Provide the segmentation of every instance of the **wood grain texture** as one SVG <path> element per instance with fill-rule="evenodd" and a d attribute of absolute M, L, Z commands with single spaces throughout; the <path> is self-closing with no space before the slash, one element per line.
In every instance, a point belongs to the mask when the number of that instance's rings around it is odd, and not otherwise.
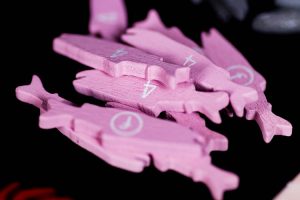
<path fill-rule="evenodd" d="M 205 126 L 205 120 L 198 115 L 199 114 L 193 113 L 189 114 L 176 112 L 167 112 L 167 115 L 168 119 L 172 120 L 177 122 L 177 123 L 189 128 L 194 131 L 201 135 L 204 138 L 205 142 L 205 146 L 204 148 L 206 153 L 209 154 L 213 151 L 226 151 L 228 148 L 228 141 L 226 137 L 221 134 L 211 130 Z M 141 112 L 141 111 L 133 107 L 119 103 L 115 102 L 107 102 L 105 107 L 110 107 L 122 109 L 137 112 Z"/>
<path fill-rule="evenodd" d="M 95 97 L 104 101 L 110 101 L 117 102 L 140 109 L 151 115 L 158 116 L 161 112 L 166 111 L 185 112 L 190 113 L 195 111 L 202 113 L 216 123 L 220 123 L 221 121 L 219 111 L 228 105 L 228 96 L 222 92 L 197 92 L 193 84 L 189 83 L 178 85 L 176 89 L 172 90 L 164 87 L 157 82 L 148 82 L 143 79 L 129 76 L 123 76 L 118 78 L 112 77 L 98 70 L 91 70 L 87 71 L 84 71 L 77 74 L 77 79 L 72 83 L 77 91 L 82 94 Z"/>
<path fill-rule="evenodd" d="M 263 92 L 266 87 L 266 82 L 262 75 L 255 71 L 245 57 L 216 30 L 212 29 L 209 34 L 202 33 L 202 39 L 204 47 L 202 50 L 207 57 L 213 61 L 213 63 L 230 73 L 230 80 L 235 83 L 234 85 L 230 84 L 221 85 L 221 87 L 233 88 L 238 84 L 242 86 L 237 89 L 234 95 L 232 92 L 230 100 L 236 114 L 242 116 L 245 107 L 246 112 L 246 118 L 250 120 L 255 119 L 257 122 L 262 132 L 264 140 L 267 142 L 271 141 L 274 135 L 279 135 L 290 136 L 292 133 L 292 125 L 286 120 L 272 113 L 271 105 L 267 100 Z M 129 30 L 130 35 L 121 36 L 128 42 L 129 40 L 130 43 L 148 50 L 153 53 L 158 51 L 160 55 L 165 54 L 164 56 L 177 62 L 182 62 L 182 58 L 176 56 L 171 53 L 173 49 L 182 49 L 182 51 L 194 55 L 191 50 L 196 48 L 194 43 L 190 43 L 183 39 L 185 37 L 182 33 L 180 38 L 168 33 L 168 29 L 163 25 L 157 14 L 153 13 L 143 22 L 140 22 L 139 28 L 144 28 L 157 31 L 171 38 L 162 37 L 164 35 L 143 30 Z M 199 78 L 204 80 L 206 79 L 210 80 L 203 86 L 209 88 L 215 87 L 208 82 L 212 80 L 222 83 L 224 80 L 222 76 L 217 76 L 210 67 L 211 72 L 203 73 L 205 74 Z M 244 87 L 250 87 L 257 92 L 258 98 L 255 102 L 253 98 L 248 101 L 241 99 L 239 95 L 246 91 Z M 149 43 L 141 43 L 141 39 L 146 37 L 158 40 L 159 38 L 165 42 L 155 43 L 159 48 L 155 49 L 154 45 L 148 46 L 152 41 Z M 195 68 L 191 67 L 191 74 L 193 78 L 197 79 L 197 77 L 193 77 Z M 170 40 L 170 38 L 181 43 L 181 46 Z M 185 45 L 192 49 L 187 49 Z M 195 62 L 196 58 L 192 58 Z"/>
<path fill-rule="evenodd" d="M 71 105 L 57 95 L 51 95 L 44 90 L 39 79 L 35 76 L 31 84 L 27 86 L 21 86 L 16 89 L 17 96 L 22 101 L 36 106 L 41 109 L 40 122 L 40 128 L 57 128 L 77 144 L 95 154 L 112 165 L 137 172 L 150 164 L 150 155 L 153 160 L 155 167 L 161 171 L 173 170 L 191 178 L 195 181 L 200 181 L 206 183 L 215 199 L 222 199 L 224 191 L 235 189 L 238 184 L 238 177 L 231 173 L 217 168 L 211 164 L 211 160 L 209 156 L 203 152 L 203 138 L 197 133 L 189 129 L 172 122 L 155 118 L 140 113 L 118 110 L 120 109 L 98 107 L 90 104 L 85 104 L 80 107 Z M 46 103 L 40 104 L 35 103 L 37 98 Z"/>
<path fill-rule="evenodd" d="M 202 39 L 204 47 L 204 51 L 207 56 L 214 62 L 219 66 L 227 70 L 231 73 L 231 79 L 237 83 L 246 85 L 251 87 L 257 91 L 259 98 L 256 102 L 250 103 L 246 105 L 246 118 L 250 120 L 254 119 L 258 124 L 262 132 L 265 142 L 269 143 L 275 135 L 291 136 L 292 132 L 292 125 L 286 120 L 276 115 L 272 112 L 272 108 L 271 104 L 267 101 L 266 97 L 263 92 L 266 86 L 266 82 L 264 78 L 255 70 L 241 53 L 214 28 L 208 34 L 204 33 L 202 35 Z"/>
<path fill-rule="evenodd" d="M 175 123 L 150 117 L 140 113 L 121 111 L 116 109 L 100 108 L 89 104 L 85 104 L 80 108 L 68 105 L 50 99 L 49 104 L 49 111 L 41 115 L 40 119 L 43 125 L 47 124 L 46 128 L 67 127 L 72 127 L 76 132 L 76 129 L 85 130 L 84 128 L 94 126 L 99 128 L 95 130 L 94 134 L 98 133 L 101 143 L 104 148 L 113 152 L 122 152 L 122 154 L 142 161 L 149 165 L 150 155 L 153 160 L 155 167 L 161 171 L 173 170 L 191 178 L 195 181 L 199 182 L 204 182 L 210 189 L 215 199 L 221 199 L 225 191 L 235 189 L 238 183 L 238 177 L 233 174 L 217 168 L 211 165 L 210 157 L 203 153 L 201 145 L 202 139 L 198 141 L 199 135 Z M 117 115 L 125 112 L 127 116 L 136 115 L 140 117 L 144 123 L 142 129 L 136 135 L 124 135 L 116 134 L 111 126 L 112 119 Z M 121 124 L 115 124 L 121 129 L 122 122 Z M 101 133 L 97 130 L 102 129 Z M 55 120 L 57 123 L 53 123 Z"/>
<path fill-rule="evenodd" d="M 203 54 L 203 53 L 202 49 L 198 46 L 199 45 L 184 35 L 179 28 L 172 26 L 174 27 L 166 27 L 160 18 L 159 14 L 158 13 L 155 9 L 151 9 L 148 13 L 147 17 L 143 20 L 135 23 L 133 27 L 143 29 L 151 30 L 159 32 L 175 40 L 176 41 L 180 41 L 181 44 L 188 46 L 197 51 L 198 53 Z"/>
<path fill-rule="evenodd" d="M 109 164 L 113 166 L 134 172 L 139 172 L 143 170 L 145 163 L 140 160 L 134 159 L 132 157 L 124 156 L 120 153 L 116 153 L 106 150 L 100 145 L 100 141 L 98 139 L 87 134 L 85 132 L 81 133 L 73 131 L 71 127 L 58 127 L 59 131 L 75 143 L 103 160 Z M 47 92 L 43 87 L 42 83 L 37 76 L 33 76 L 31 84 L 17 87 L 16 90 L 16 95 L 19 100 L 23 102 L 31 104 L 40 109 L 41 113 L 45 113 L 49 108 L 48 100 L 54 100 L 63 103 L 66 105 L 72 104 L 70 102 L 60 97 L 56 94 L 52 94 Z"/>
<path fill-rule="evenodd" d="M 64 34 L 59 37 L 54 39 L 53 44 L 53 49 L 58 53 L 68 57 L 90 67 L 103 71 L 112 76 L 117 77 L 124 75 L 136 76 L 148 80 L 154 80 L 159 81 L 166 86 L 174 89 L 178 83 L 186 82 L 190 81 L 190 69 L 176 65 L 168 63 L 162 61 L 161 57 L 155 56 L 144 52 L 138 49 L 121 44 L 92 37 L 93 36 L 87 36 L 72 34 Z"/>
<path fill-rule="evenodd" d="M 207 128 L 205 124 L 205 120 L 196 113 L 189 113 L 191 114 L 176 112 L 167 112 L 168 118 L 173 119 L 178 123 L 184 126 L 188 127 L 192 130 L 198 133 L 202 136 L 204 137 L 206 145 L 205 149 L 208 154 L 213 151 L 226 151 L 228 148 L 228 142 L 227 138 L 223 135 Z"/>
<path fill-rule="evenodd" d="M 217 66 L 206 57 L 199 53 L 195 50 L 178 42 L 173 39 L 166 36 L 162 33 L 150 30 L 133 28 L 127 30 L 126 34 L 122 35 L 122 40 L 136 47 L 153 54 L 163 57 L 165 61 L 175 64 L 187 67 L 191 69 L 191 76 L 197 88 L 202 89 L 227 92 L 230 96 L 230 102 L 236 114 L 242 118 L 244 110 L 246 104 L 251 103 L 257 100 L 257 93 L 254 89 L 234 83 L 230 79 L 230 74 L 225 70 Z"/>

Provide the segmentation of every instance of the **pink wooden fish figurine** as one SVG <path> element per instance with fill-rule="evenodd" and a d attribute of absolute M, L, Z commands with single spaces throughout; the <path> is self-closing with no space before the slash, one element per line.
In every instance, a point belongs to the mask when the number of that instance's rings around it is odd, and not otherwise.
<path fill-rule="evenodd" d="M 219 169 L 211 165 L 211 161 L 210 157 L 202 153 L 201 144 L 202 140 L 198 141 L 199 135 L 175 123 L 157 119 L 138 113 L 98 107 L 89 104 L 85 104 L 80 108 L 68 105 L 53 100 L 49 100 L 49 111 L 40 116 L 40 126 L 44 128 L 73 127 L 75 132 L 88 131 L 92 131 L 87 133 L 92 135 L 98 138 L 99 142 L 106 149 L 116 153 L 120 152 L 129 158 L 141 160 L 148 164 L 150 160 L 150 155 L 153 160 L 155 167 L 161 171 L 173 170 L 191 178 L 195 181 L 200 181 L 206 183 L 215 199 L 221 199 L 223 195 L 224 191 L 236 188 L 238 183 L 238 177 L 231 173 Z M 90 129 L 86 127 L 94 127 Z"/>
<path fill-rule="evenodd" d="M 251 87 L 257 90 L 260 99 L 256 102 L 246 105 L 246 119 L 256 119 L 263 133 L 265 141 L 268 142 L 272 139 L 273 135 L 284 135 L 289 136 L 292 132 L 292 125 L 285 120 L 271 113 L 271 104 L 268 103 L 263 93 L 266 87 L 266 82 L 264 78 L 256 71 L 252 68 L 248 61 L 243 57 L 241 53 L 237 50 L 223 37 L 216 30 L 211 30 L 211 36 L 204 35 L 203 33 L 202 38 L 204 45 L 210 41 L 214 38 L 219 39 L 214 42 L 215 45 L 209 48 L 210 53 L 216 60 L 221 59 L 220 66 L 230 72 L 231 76 L 231 80 L 237 83 L 242 85 Z M 179 42 L 188 46 L 194 49 L 200 49 L 203 53 L 203 51 L 199 46 L 195 48 L 195 43 L 191 42 L 185 42 L 190 39 L 188 39 L 182 34 L 177 35 L 165 27 L 159 18 L 158 13 L 149 14 L 147 19 L 143 22 L 139 22 L 135 27 L 148 29 L 160 32 Z M 262 113 L 258 114 L 255 110 L 257 103 L 262 107 L 266 107 L 260 111 L 267 110 Z M 237 70 L 241 70 L 241 68 L 233 65 L 239 65 L 239 64 L 244 66 L 241 72 L 234 72 Z M 227 48 L 221 47 L 218 43 L 222 44 Z M 226 64 L 224 67 L 221 62 L 225 62 Z M 205 53 L 207 53 L 207 49 Z M 211 57 L 207 55 L 209 58 Z M 220 63 L 216 63 L 217 65 Z"/>
<path fill-rule="evenodd" d="M 117 153 L 104 149 L 100 144 L 98 139 L 87 134 L 85 131 L 81 132 L 76 132 L 70 127 L 58 127 L 59 131 L 75 143 L 83 148 L 87 150 L 111 165 L 120 168 L 130 171 L 135 172 L 141 172 L 147 163 L 141 160 L 134 159 L 124 155 L 118 152 Z M 63 103 L 65 106 L 72 103 L 64 99 L 55 94 L 48 93 L 44 88 L 40 80 L 37 76 L 33 76 L 32 81 L 30 85 L 20 86 L 16 88 L 16 95 L 19 100 L 23 102 L 31 104 L 40 109 L 41 114 L 49 110 L 49 106 L 48 101 L 52 100 Z M 92 128 L 86 127 L 90 129 Z"/>
<path fill-rule="evenodd" d="M 174 89 L 178 83 L 186 82 L 190 81 L 190 68 L 184 68 L 180 66 L 168 63 L 162 61 L 161 57 L 156 56 L 146 53 L 141 50 L 118 43 L 107 41 L 89 36 L 78 35 L 74 34 L 64 34 L 53 40 L 53 49 L 58 53 L 68 57 L 88 66 L 103 71 L 111 76 L 118 77 L 124 75 L 129 75 L 151 80 L 155 80 L 159 81 L 168 87 Z"/>
<path fill-rule="evenodd" d="M 90 16 L 89 29 L 90 33 L 95 34 L 100 34 L 104 39 L 113 40 L 117 39 L 121 34 L 127 27 L 127 13 L 125 5 L 123 0 L 90 0 Z"/>
<path fill-rule="evenodd" d="M 177 123 L 187 127 L 200 134 L 205 140 L 205 152 L 208 154 L 213 151 L 226 151 L 228 148 L 228 141 L 226 137 L 221 134 L 216 132 L 209 129 L 205 126 L 205 120 L 202 119 L 198 114 L 194 113 L 189 114 L 176 112 L 167 112 L 168 118 L 177 122 Z M 137 109 L 120 103 L 114 102 L 108 102 L 107 104 L 106 102 L 106 107 L 110 107 L 122 109 L 137 112 L 141 112 L 141 111 Z"/>
<path fill-rule="evenodd" d="M 259 97 L 258 101 L 251 103 L 246 104 L 246 118 L 250 120 L 255 119 L 259 126 L 263 134 L 265 142 L 269 143 L 272 139 L 274 135 L 278 135 L 289 136 L 292 134 L 292 125 L 286 120 L 276 115 L 272 111 L 272 106 L 267 100 L 263 92 L 266 87 L 266 81 L 249 63 L 240 52 L 215 29 L 212 29 L 208 34 L 204 33 L 202 35 L 202 40 L 204 47 L 204 51 L 207 56 L 215 63 L 219 66 L 231 73 L 231 80 L 239 84 L 251 87 L 255 89 L 258 93 Z"/>
<path fill-rule="evenodd" d="M 167 112 L 168 118 L 173 119 L 178 123 L 184 126 L 188 127 L 192 130 L 198 133 L 204 137 L 206 142 L 206 152 L 209 153 L 212 151 L 226 151 L 228 148 L 228 141 L 226 137 L 221 134 L 211 130 L 207 128 L 205 124 L 205 120 L 198 115 L 200 114 L 194 113 L 189 113 L 191 114 L 176 112 Z"/>
<path fill-rule="evenodd" d="M 191 76 L 197 88 L 202 89 L 204 88 L 208 90 L 227 92 L 230 96 L 230 102 L 235 112 L 239 117 L 243 116 L 244 108 L 246 104 L 251 103 L 257 100 L 257 93 L 254 89 L 237 84 L 230 80 L 230 74 L 225 70 L 215 65 L 206 57 L 194 50 L 158 32 L 144 29 L 132 28 L 134 29 L 128 29 L 126 34 L 122 35 L 122 40 L 136 47 L 146 51 L 152 54 L 155 54 L 162 57 L 167 62 L 187 67 L 191 69 Z"/>
<path fill-rule="evenodd" d="M 219 111 L 228 105 L 228 96 L 222 92 L 200 92 L 196 91 L 194 85 L 191 83 L 185 83 L 177 86 L 177 88 L 173 90 L 166 88 L 157 82 L 147 81 L 143 79 L 130 76 L 123 76 L 118 78 L 112 77 L 98 70 L 91 70 L 87 71 L 84 71 L 77 74 L 77 79 L 72 83 L 77 91 L 82 94 L 95 97 L 104 101 L 109 101 L 118 102 L 136 108 L 143 110 L 148 114 L 158 116 L 161 112 L 166 111 L 185 112 L 189 113 L 194 112 L 201 112 L 214 122 L 219 124 L 221 121 Z"/>
<path fill-rule="evenodd" d="M 283 191 L 278 194 L 274 199 L 275 200 L 299 200 L 300 194 L 300 174 L 298 174 L 296 178 L 287 184 Z"/>
<path fill-rule="evenodd" d="M 151 9 L 148 13 L 147 17 L 144 21 L 137 22 L 134 24 L 134 28 L 137 28 L 151 30 L 159 32 L 171 38 L 176 41 L 180 41 L 180 43 L 189 47 L 195 50 L 199 53 L 203 54 L 203 52 L 199 45 L 193 41 L 183 34 L 179 28 L 175 27 L 169 27 L 171 28 L 166 27 L 160 18 L 160 17 L 157 11 L 153 9 Z"/>
<path fill-rule="evenodd" d="M 238 177 L 231 173 L 217 168 L 211 164 L 211 160 L 208 155 L 203 153 L 203 138 L 197 133 L 175 123 L 155 118 L 139 113 L 109 108 L 104 108 L 89 104 L 84 104 L 80 108 L 61 101 L 61 98 L 56 99 L 56 95 L 50 95 L 43 90 L 36 76 L 31 85 L 17 88 L 17 97 L 23 96 L 26 92 L 25 98 L 20 98 L 33 105 L 41 105 L 45 106 L 43 111 L 40 116 L 40 127 L 45 129 L 56 128 L 63 132 L 78 144 L 96 154 L 100 151 L 107 154 L 102 158 L 109 160 L 111 154 L 121 157 L 130 166 L 134 164 L 144 164 L 139 166 L 143 168 L 149 165 L 151 156 L 155 167 L 161 171 L 173 170 L 191 178 L 195 181 L 200 181 L 206 183 L 215 199 L 222 199 L 224 191 L 235 189 L 238 185 Z M 44 104 L 35 104 L 37 98 L 45 98 L 40 100 Z M 34 97 L 31 103 L 30 96 Z M 117 159 L 117 165 L 121 161 Z M 25 92 L 19 92 L 25 90 Z"/>

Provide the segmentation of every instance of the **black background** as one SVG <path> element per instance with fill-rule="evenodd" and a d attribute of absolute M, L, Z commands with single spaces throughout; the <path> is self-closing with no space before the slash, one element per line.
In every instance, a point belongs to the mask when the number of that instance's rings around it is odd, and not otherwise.
<path fill-rule="evenodd" d="M 145 197 L 156 198 L 162 197 L 186 199 L 211 199 L 210 193 L 204 184 L 192 182 L 189 178 L 184 177 L 174 172 L 161 173 L 153 167 L 146 168 L 143 173 L 135 174 L 112 167 L 93 155 L 74 144 L 56 130 L 42 130 L 38 128 L 38 110 L 16 100 L 14 91 L 17 86 L 29 83 L 33 74 L 40 76 L 46 89 L 51 92 L 57 92 L 63 97 L 79 104 L 86 102 L 101 104 L 96 100 L 77 94 L 72 86 L 72 82 L 77 72 L 88 68 L 54 53 L 51 46 L 53 38 L 64 32 L 84 34 L 88 34 L 88 1 L 72 1 L 52 0 L 50 1 L 19 1 L 2 7 L 3 12 L 7 12 L 4 18 L 5 28 L 1 30 L 6 36 L 2 37 L 2 48 L 5 52 L 1 57 L 9 62 L 3 61 L 0 86 L 3 95 L 1 99 L 2 113 L 0 148 L 0 188 L 14 181 L 20 181 L 24 187 L 43 186 L 53 186 L 61 193 L 77 199 L 94 199 L 137 198 L 141 199 Z M 148 10 L 153 7 L 158 10 L 163 20 L 168 26 L 175 25 L 182 29 L 184 33 L 196 41 L 200 40 L 199 33 L 212 27 L 217 27 L 249 60 L 252 64 L 268 81 L 266 93 L 269 100 L 273 105 L 273 111 L 289 120 L 294 125 L 293 137 L 275 137 L 270 144 L 264 144 L 259 128 L 255 122 L 237 118 L 230 119 L 223 114 L 223 124 L 216 126 L 210 123 L 210 127 L 225 134 L 230 142 L 228 151 L 213 153 L 212 158 L 214 164 L 222 168 L 238 174 L 240 178 L 240 185 L 237 190 L 225 193 L 225 200 L 242 199 L 272 199 L 300 170 L 299 145 L 300 147 L 298 106 L 299 101 L 297 97 L 299 77 L 298 70 L 300 66 L 299 55 L 300 35 L 270 35 L 257 33 L 251 30 L 251 21 L 255 15 L 263 11 L 274 9 L 272 1 L 251 1 L 249 14 L 244 22 L 240 22 L 233 20 L 226 24 L 218 19 L 211 8 L 206 4 L 194 6 L 188 1 L 126 1 L 130 25 L 135 21 L 144 19 Z"/>

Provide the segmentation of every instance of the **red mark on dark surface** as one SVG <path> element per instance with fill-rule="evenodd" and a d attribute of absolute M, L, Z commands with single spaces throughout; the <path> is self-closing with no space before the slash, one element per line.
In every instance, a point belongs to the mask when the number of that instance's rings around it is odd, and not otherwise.
<path fill-rule="evenodd" d="M 66 197 L 60 197 L 56 195 L 56 191 L 54 188 L 48 187 L 38 188 L 40 187 L 34 188 L 28 188 L 24 189 L 20 188 L 20 183 L 17 182 L 9 184 L 2 189 L 0 189 L 0 200 L 72 200 L 72 198 Z"/>
<path fill-rule="evenodd" d="M 13 192 L 15 190 L 20 186 L 20 183 L 15 182 L 15 183 L 10 184 L 4 188 L 5 189 L 0 190 L 0 200 L 4 200 L 8 199 L 9 194 Z"/>

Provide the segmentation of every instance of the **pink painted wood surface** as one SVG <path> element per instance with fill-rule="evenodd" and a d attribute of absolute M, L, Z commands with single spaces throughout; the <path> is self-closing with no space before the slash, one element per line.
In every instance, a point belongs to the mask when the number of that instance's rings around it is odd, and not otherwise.
<path fill-rule="evenodd" d="M 137 108 L 132 107 L 121 103 L 115 102 L 106 102 L 105 106 L 111 108 L 116 108 L 130 111 L 137 112 L 143 112 Z"/>
<path fill-rule="evenodd" d="M 103 71 L 111 76 L 118 77 L 124 75 L 129 75 L 151 80 L 158 80 L 166 86 L 174 89 L 178 83 L 186 82 L 190 81 L 190 68 L 184 68 L 180 66 L 164 62 L 160 57 L 146 53 L 141 50 L 118 43 L 107 41 L 89 36 L 78 35 L 74 34 L 64 34 L 53 40 L 53 49 L 58 53 L 68 57 L 90 67 Z"/>
<path fill-rule="evenodd" d="M 228 148 L 228 141 L 226 137 L 221 134 L 211 130 L 207 128 L 205 124 L 205 120 L 195 113 L 188 114 L 175 112 L 167 112 L 168 118 L 177 122 L 177 123 L 187 127 L 200 134 L 205 140 L 204 145 L 205 143 L 205 152 L 208 154 L 213 151 L 226 151 Z M 137 109 L 120 103 L 114 102 L 107 102 L 106 105 L 108 107 L 118 108 L 121 109 L 128 110 L 136 112 L 141 112 L 141 111 Z"/>
<path fill-rule="evenodd" d="M 166 27 L 160 18 L 160 17 L 157 11 L 153 9 L 151 9 L 148 13 L 147 17 L 145 20 L 138 22 L 135 23 L 133 27 L 135 28 L 139 28 L 144 29 L 156 31 L 161 33 L 176 41 L 180 41 L 181 44 L 188 46 L 195 50 L 199 53 L 203 54 L 202 49 L 198 46 L 199 45 L 184 35 L 179 28 L 175 27 L 169 27 L 171 28 Z"/>
<path fill-rule="evenodd" d="M 286 187 L 273 199 L 276 200 L 299 200 L 300 194 L 300 174 L 298 174 L 296 178 L 295 178 L 290 182 L 286 185 Z"/>
<path fill-rule="evenodd" d="M 198 115 L 200 114 L 194 113 L 188 114 L 184 113 L 174 112 L 167 112 L 169 118 L 173 119 L 178 123 L 182 125 L 187 127 L 203 136 L 205 138 L 206 148 L 205 148 L 207 153 L 209 153 L 212 151 L 226 151 L 228 148 L 228 141 L 226 137 L 221 134 L 211 130 L 207 128 L 205 124 L 205 120 Z"/>
<path fill-rule="evenodd" d="M 266 81 L 263 76 L 256 71 L 251 65 L 248 61 L 230 42 L 215 29 L 211 29 L 208 33 L 202 32 L 201 37 L 203 44 L 203 50 L 208 57 L 215 63 L 220 67 L 221 67 L 229 72 L 232 80 L 239 84 L 251 87 L 253 88 L 258 87 L 264 91 L 266 88 Z M 233 66 L 237 66 L 235 70 Z M 220 42 L 220 44 L 217 43 Z"/>
<path fill-rule="evenodd" d="M 237 84 L 231 81 L 229 73 L 225 70 L 213 64 L 210 60 L 193 49 L 178 42 L 158 32 L 144 29 L 133 28 L 135 29 L 128 29 L 126 34 L 122 35 L 122 40 L 136 47 L 153 54 L 163 57 L 164 61 L 191 68 L 191 76 L 197 88 L 201 89 L 205 88 L 206 90 L 221 91 L 227 92 L 230 96 L 230 102 L 236 114 L 241 117 L 243 116 L 244 108 L 246 104 L 251 103 L 257 100 L 257 93 L 254 89 Z"/>
<path fill-rule="evenodd" d="M 205 183 L 211 191 L 215 199 L 222 199 L 224 191 L 235 189 L 238 184 L 238 176 L 215 167 L 211 163 L 210 157 L 203 153 L 202 145 L 203 139 L 199 134 L 175 123 L 150 117 L 140 113 L 126 111 L 122 111 L 117 109 L 104 108 L 89 104 L 78 107 L 72 105 L 56 95 L 51 95 L 44 90 L 38 77 L 34 77 L 32 83 L 27 86 L 21 86 L 16 89 L 17 96 L 20 100 L 37 106 L 41 109 L 40 122 L 40 128 L 57 128 L 78 144 L 89 150 L 110 163 L 138 171 L 142 168 L 149 165 L 150 159 L 150 155 L 153 160 L 155 167 L 161 171 L 173 170 L 191 178 L 195 181 L 200 181 Z M 40 102 L 46 103 L 36 103 L 38 98 Z"/>
<path fill-rule="evenodd" d="M 90 0 L 90 14 L 89 29 L 90 33 L 95 34 L 99 34 L 105 39 L 112 40 L 116 40 L 126 28 L 127 26 L 127 13 L 125 5 L 123 0 Z"/>
<path fill-rule="evenodd" d="M 79 130 L 85 130 L 87 126 L 101 126 L 103 129 L 99 137 L 104 148 L 115 152 L 121 152 L 137 159 L 142 160 L 146 157 L 145 163 L 149 162 L 151 156 L 155 167 L 161 171 L 173 170 L 191 178 L 195 181 L 200 181 L 205 183 L 209 188 L 216 199 L 221 199 L 223 195 L 224 191 L 236 188 L 238 183 L 238 179 L 235 175 L 211 166 L 210 157 L 202 153 L 201 145 L 202 139 L 198 141 L 199 135 L 194 132 L 188 132 L 185 128 L 180 126 L 175 123 L 168 122 L 164 120 L 159 120 L 155 118 L 148 117 L 142 114 L 138 114 L 134 112 L 124 112 L 113 109 L 105 109 L 106 117 L 102 116 L 104 111 L 95 108 L 88 104 L 83 105 L 80 109 L 57 102 L 51 102 L 51 99 L 49 103 L 50 109 L 48 112 L 41 115 L 40 119 L 43 125 L 47 124 L 46 128 L 54 128 L 58 126 L 62 126 L 62 122 L 66 121 L 64 126 L 69 127 L 73 124 L 74 128 L 79 128 Z M 135 114 L 142 118 L 143 124 L 143 128 L 135 135 L 116 134 L 110 125 L 113 117 L 124 113 L 128 116 Z M 128 118 L 124 118 L 115 125 L 121 129 L 127 123 Z M 94 117 L 87 120 L 87 114 Z M 72 117 L 73 122 L 71 123 L 68 117 Z M 95 128 L 94 134 L 99 133 Z M 92 118 L 95 122 L 90 121 Z M 133 123 L 133 126 L 138 126 Z M 54 122 L 56 118 L 56 125 Z M 85 119 L 88 121 L 82 121 Z M 113 110 L 116 112 L 111 112 Z"/>
<path fill-rule="evenodd" d="M 87 134 L 85 132 L 81 133 L 73 131 L 70 127 L 61 127 L 57 129 L 67 137 L 75 143 L 103 160 L 109 164 L 113 166 L 134 172 L 141 172 L 147 163 L 141 160 L 138 160 L 131 157 L 126 156 L 121 153 L 117 153 L 104 149 L 100 144 L 98 139 Z M 23 86 L 16 87 L 16 95 L 19 100 L 23 102 L 31 104 L 35 106 L 40 109 L 42 113 L 46 112 L 49 108 L 48 100 L 53 100 L 67 104 L 71 104 L 70 102 L 60 97 L 56 94 L 49 93 L 44 89 L 42 84 L 40 80 L 37 76 L 33 76 L 31 84 Z"/>
<path fill-rule="evenodd" d="M 104 101 L 112 101 L 117 102 L 143 110 L 148 114 L 158 116 L 161 112 L 166 111 L 186 112 L 189 113 L 197 111 L 202 113 L 214 122 L 219 124 L 221 121 L 219 111 L 228 105 L 228 96 L 222 92 L 197 92 L 193 84 L 189 83 L 178 85 L 176 89 L 172 90 L 164 87 L 159 83 L 154 81 L 152 82 L 142 79 L 130 76 L 124 76 L 116 78 L 97 70 L 90 70 L 88 71 L 84 71 L 77 74 L 77 79 L 73 83 L 77 91 L 82 94 L 95 97 Z"/>
<path fill-rule="evenodd" d="M 248 103 L 245 108 L 246 108 L 246 119 L 255 119 L 258 123 L 263 133 L 264 140 L 267 142 L 271 141 L 271 140 L 274 135 L 284 135 L 289 136 L 292 132 L 292 125 L 287 121 L 277 116 L 271 112 L 271 104 L 268 103 L 263 93 L 266 87 L 266 82 L 264 78 L 256 71 L 251 66 L 247 60 L 243 57 L 241 53 L 232 46 L 224 37 L 219 34 L 215 34 L 213 29 L 210 36 L 203 34 L 202 38 L 204 44 L 214 40 L 209 38 L 214 38 L 216 39 L 210 49 L 205 52 L 210 51 L 211 56 L 215 57 L 211 60 L 222 60 L 216 64 L 230 72 L 231 76 L 231 80 L 239 84 L 251 87 L 254 89 L 256 89 L 259 95 L 259 100 L 253 103 Z M 156 19 L 157 17 L 153 16 L 151 21 L 150 17 L 141 28 L 150 28 L 148 29 L 159 31 L 163 33 L 168 32 L 163 27 L 161 21 Z M 166 36 L 168 36 L 175 40 L 180 42 L 194 49 L 194 44 L 186 43 L 185 40 L 180 37 L 174 37 L 170 34 Z M 260 113 L 257 112 L 259 106 L 260 108 L 261 106 Z"/>
<path fill-rule="evenodd" d="M 255 119 L 259 126 L 262 132 L 265 142 L 269 143 L 272 139 L 274 135 L 278 135 L 289 136 L 292 134 L 292 125 L 286 120 L 276 115 L 272 112 L 272 108 L 271 104 L 267 101 L 266 97 L 263 92 L 266 86 L 266 82 L 264 78 L 256 71 L 254 69 L 239 51 L 216 30 L 212 29 L 208 34 L 204 33 L 202 35 L 202 40 L 204 47 L 204 51 L 207 56 L 214 62 L 219 66 L 227 70 L 231 73 L 231 79 L 237 83 L 240 84 L 249 86 L 255 89 L 258 93 L 259 97 L 258 101 L 252 103 L 246 104 L 246 118 L 250 120 Z"/>
<path fill-rule="evenodd" d="M 183 155 L 187 154 L 197 157 L 203 155 L 202 150 L 202 144 L 205 140 L 198 134 L 187 129 L 173 122 L 168 121 L 155 118 L 139 113 L 127 111 L 123 111 L 118 109 L 101 107 L 89 104 L 84 104 L 80 107 L 69 105 L 53 100 L 48 101 L 49 108 L 47 112 L 43 113 L 40 117 L 40 127 L 46 129 L 60 127 L 72 127 L 72 130 L 76 132 L 82 132 L 93 137 L 98 137 L 101 141 L 101 145 L 105 148 L 114 151 L 125 151 L 129 153 L 141 152 L 143 154 L 149 151 L 157 151 L 157 153 L 168 153 L 169 149 L 171 149 L 177 153 L 177 155 Z"/>
<path fill-rule="evenodd" d="M 224 191 L 236 188 L 238 183 L 238 178 L 233 174 L 219 169 L 211 165 L 210 157 L 202 153 L 202 149 L 201 145 L 202 139 L 198 134 L 174 123 L 163 120 L 159 120 L 139 113 L 125 111 L 121 111 L 116 109 L 106 109 L 95 106 L 89 104 L 85 104 L 79 108 L 55 101 L 49 100 L 50 110 L 40 116 L 40 127 L 45 128 L 70 127 L 76 132 L 87 131 L 87 127 L 94 127 L 89 134 L 98 135 L 101 145 L 106 149 L 116 153 L 120 151 L 124 155 L 140 160 L 148 164 L 151 156 L 155 167 L 161 171 L 173 170 L 191 178 L 195 181 L 200 181 L 205 183 L 209 188 L 216 199 L 221 199 L 223 195 Z M 115 116 L 122 116 L 119 114 L 124 114 L 124 118 L 115 121 L 115 127 L 123 133 L 116 132 L 112 127 L 112 122 Z M 140 118 L 142 122 L 142 128 L 134 135 L 129 132 L 136 129 L 139 125 L 134 121 Z M 130 121 L 129 126 L 134 126 L 127 128 L 129 116 L 133 117 Z"/>

